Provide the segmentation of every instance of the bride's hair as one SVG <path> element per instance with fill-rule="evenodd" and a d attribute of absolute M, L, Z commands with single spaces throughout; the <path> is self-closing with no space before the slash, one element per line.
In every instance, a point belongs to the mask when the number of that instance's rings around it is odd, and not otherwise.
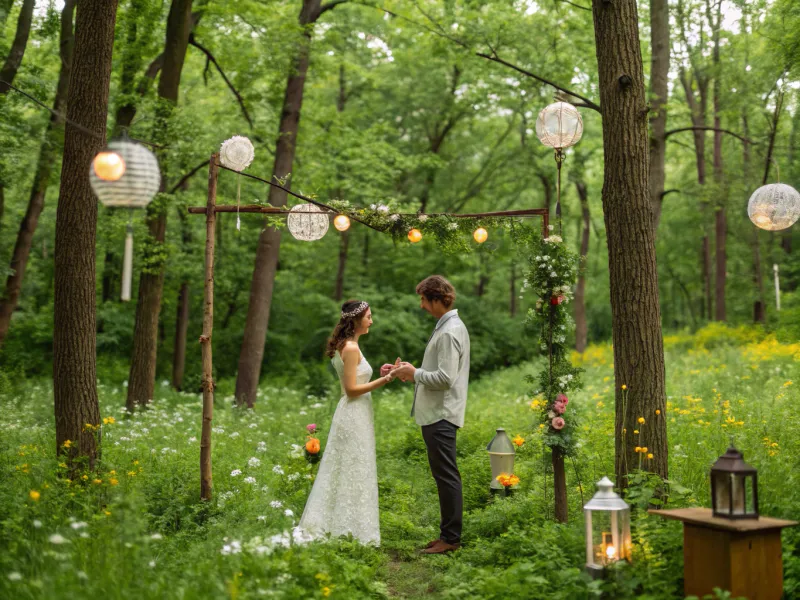
<path fill-rule="evenodd" d="M 347 340 L 354 338 L 356 326 L 364 316 L 369 307 L 367 303 L 359 300 L 348 300 L 341 307 L 342 316 L 337 324 L 328 340 L 325 354 L 332 359 L 337 351 L 341 351 Z"/>

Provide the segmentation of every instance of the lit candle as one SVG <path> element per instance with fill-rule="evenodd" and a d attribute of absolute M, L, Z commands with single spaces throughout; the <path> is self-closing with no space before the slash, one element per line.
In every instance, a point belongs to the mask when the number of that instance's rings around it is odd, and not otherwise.
<path fill-rule="evenodd" d="M 615 546 L 611 545 L 606 548 L 606 555 L 607 559 L 611 560 L 615 559 L 616 555 L 616 551 Z"/>

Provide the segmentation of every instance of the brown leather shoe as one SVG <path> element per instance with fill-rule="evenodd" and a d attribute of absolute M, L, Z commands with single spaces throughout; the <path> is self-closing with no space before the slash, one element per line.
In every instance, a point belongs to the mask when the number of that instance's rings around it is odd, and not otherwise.
<path fill-rule="evenodd" d="M 454 551 L 461 547 L 461 543 L 450 544 L 442 540 L 439 540 L 432 546 L 421 551 L 425 554 L 442 554 Z"/>
<path fill-rule="evenodd" d="M 439 538 L 436 539 L 431 541 L 423 548 L 426 549 L 433 547 L 436 544 L 442 540 Z"/>

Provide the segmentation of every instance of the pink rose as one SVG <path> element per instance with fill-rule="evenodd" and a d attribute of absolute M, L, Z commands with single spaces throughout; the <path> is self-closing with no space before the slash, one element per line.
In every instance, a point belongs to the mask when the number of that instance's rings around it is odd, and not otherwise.
<path fill-rule="evenodd" d="M 553 409 L 556 413 L 560 415 L 564 414 L 565 410 L 566 410 L 566 406 L 564 403 L 560 402 L 555 402 L 553 408 Z"/>
<path fill-rule="evenodd" d="M 568 404 L 568 400 L 567 396 L 563 393 L 559 393 L 556 397 L 556 402 L 558 403 L 562 403 L 566 406 Z"/>
<path fill-rule="evenodd" d="M 311 423 L 313 424 L 307 424 L 306 428 L 308 432 L 313 434 L 316 430 L 316 424 Z"/>
<path fill-rule="evenodd" d="M 565 425 L 565 420 L 561 417 L 556 417 L 552 420 L 551 424 L 553 428 L 557 430 L 561 430 Z"/>

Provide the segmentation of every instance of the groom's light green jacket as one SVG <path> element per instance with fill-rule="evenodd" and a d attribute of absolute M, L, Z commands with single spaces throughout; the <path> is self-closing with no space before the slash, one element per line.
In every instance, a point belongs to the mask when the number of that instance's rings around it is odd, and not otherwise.
<path fill-rule="evenodd" d="M 430 425 L 441 420 L 446 420 L 458 427 L 463 427 L 467 397 L 470 363 L 470 339 L 467 329 L 459 317 L 457 310 L 450 310 L 439 319 L 426 347 L 421 367 L 415 371 L 415 394 L 411 414 L 420 426 Z"/>

